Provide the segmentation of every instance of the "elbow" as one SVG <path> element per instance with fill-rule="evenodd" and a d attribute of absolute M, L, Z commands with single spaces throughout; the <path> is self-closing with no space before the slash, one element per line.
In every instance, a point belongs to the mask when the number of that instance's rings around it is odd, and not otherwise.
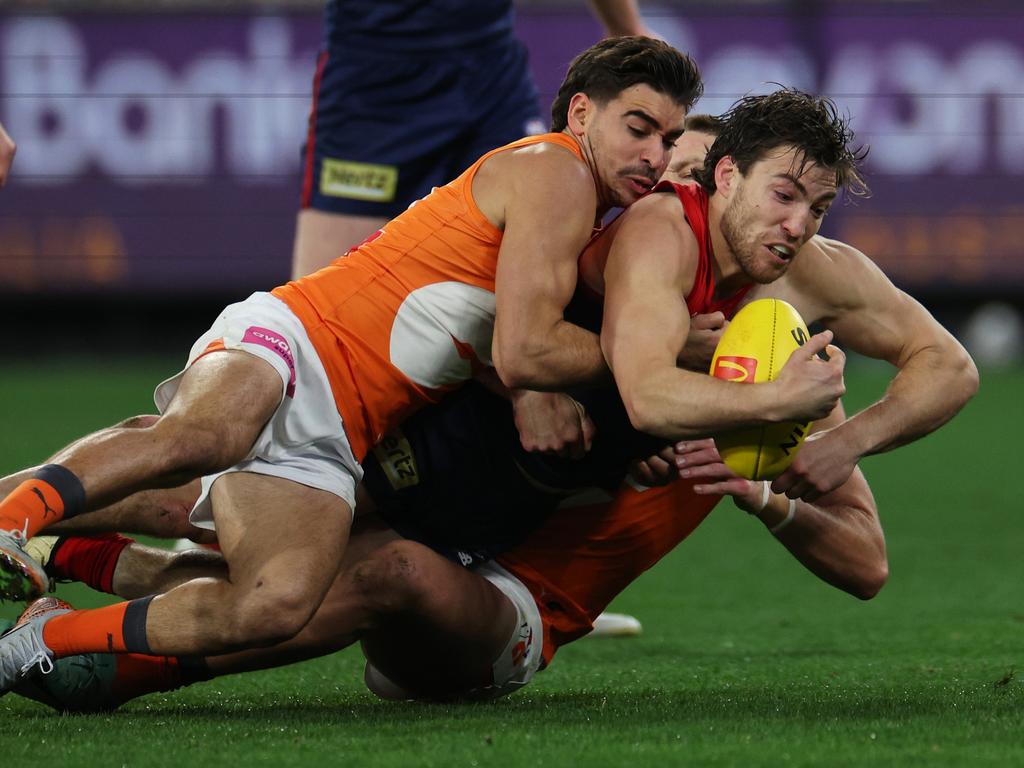
<path fill-rule="evenodd" d="M 948 401 L 947 420 L 960 412 L 977 393 L 980 386 L 980 376 L 976 365 L 970 355 L 961 346 L 958 358 L 950 368 L 953 372 L 953 377 L 946 389 Z"/>
<path fill-rule="evenodd" d="M 940 353 L 933 364 L 948 373 L 944 380 L 943 390 L 947 395 L 951 409 L 950 415 L 954 414 L 964 407 L 978 392 L 980 384 L 980 375 L 975 362 L 965 348 L 950 336 L 946 345 L 940 348 Z"/>
<path fill-rule="evenodd" d="M 526 389 L 538 391 L 559 391 L 578 383 L 572 354 L 552 342 L 552 334 L 535 328 L 530 332 L 522 329 L 500 331 L 496 326 L 492 344 L 491 357 L 496 372 L 504 385 L 510 389 Z"/>
<path fill-rule="evenodd" d="M 502 383 L 510 390 L 519 389 L 529 389 L 532 387 L 527 383 L 528 378 L 524 373 L 517 368 L 499 364 L 497 359 L 494 359 L 494 365 L 496 372 Z"/>
<path fill-rule="evenodd" d="M 883 556 L 877 561 L 865 567 L 859 575 L 857 581 L 848 591 L 855 597 L 863 601 L 868 601 L 875 597 L 887 582 L 889 573 L 887 559 Z"/>
<path fill-rule="evenodd" d="M 495 354 L 493 362 L 495 370 L 502 383 L 509 389 L 520 389 L 543 390 L 547 388 L 547 383 L 536 368 L 525 363 L 521 358 L 517 359 L 514 355 L 511 360 L 502 358 Z"/>
<path fill-rule="evenodd" d="M 492 351 L 492 362 L 495 370 L 502 383 L 509 389 L 537 389 L 534 371 L 526 362 L 529 358 L 509 343 L 499 343 L 497 338 L 495 338 Z"/>
<path fill-rule="evenodd" d="M 865 545 L 849 589 L 850 594 L 863 601 L 871 600 L 878 594 L 887 582 L 889 575 L 889 565 L 884 537 L 877 522 L 877 509 L 872 501 L 870 518 L 874 521 L 871 526 L 875 533 L 868 535 Z"/>
<path fill-rule="evenodd" d="M 635 391 L 631 388 L 625 387 L 620 384 L 620 394 L 631 425 L 636 430 L 643 433 L 654 434 L 657 426 L 653 405 L 643 393 Z"/>
<path fill-rule="evenodd" d="M 639 432 L 668 439 L 682 439 L 689 436 L 672 427 L 665 418 L 655 399 L 642 391 L 629 391 L 628 395 L 621 390 L 623 401 L 631 426 Z"/>
<path fill-rule="evenodd" d="M 976 395 L 980 386 L 980 375 L 976 365 L 970 355 L 964 350 L 961 376 L 963 380 L 964 404 Z"/>

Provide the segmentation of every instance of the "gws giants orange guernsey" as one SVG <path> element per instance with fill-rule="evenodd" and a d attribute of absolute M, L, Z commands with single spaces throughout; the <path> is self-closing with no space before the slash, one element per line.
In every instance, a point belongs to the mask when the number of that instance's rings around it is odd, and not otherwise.
<path fill-rule="evenodd" d="M 324 366 L 354 454 L 361 461 L 370 447 L 419 407 L 431 403 L 490 364 L 495 311 L 495 275 L 502 234 L 478 209 L 472 195 L 472 183 L 483 162 L 496 153 L 545 142 L 561 146 L 583 159 L 575 140 L 564 134 L 545 134 L 523 139 L 486 154 L 452 182 L 431 192 L 354 250 L 322 270 L 272 291 L 273 295 L 285 302 L 301 321 Z"/>

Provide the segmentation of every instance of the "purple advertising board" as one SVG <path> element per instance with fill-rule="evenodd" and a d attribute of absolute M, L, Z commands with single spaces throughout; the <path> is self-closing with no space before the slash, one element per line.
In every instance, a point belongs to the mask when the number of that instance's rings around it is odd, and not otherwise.
<path fill-rule="evenodd" d="M 163 15 L 0 16 L 0 119 L 20 145 L 14 171 L 0 198 L 0 293 L 71 292 L 114 294 L 236 293 L 275 285 L 287 278 L 300 181 L 300 150 L 306 130 L 313 65 L 322 30 L 319 16 Z M 1024 129 L 1024 8 L 1011 0 L 1005 3 L 821 4 L 816 13 L 795 13 L 790 5 L 711 5 L 683 12 L 649 11 L 646 18 L 655 32 L 695 57 L 705 75 L 706 93 L 697 110 L 719 113 L 737 97 L 785 84 L 829 94 L 851 115 L 860 140 L 871 147 L 866 169 L 872 197 L 835 206 L 822 233 L 851 242 L 873 257 L 899 284 L 911 290 L 1024 293 Z M 582 8 L 558 11 L 524 10 L 518 20 L 543 98 L 549 102 L 572 55 L 600 37 L 598 24 Z"/>

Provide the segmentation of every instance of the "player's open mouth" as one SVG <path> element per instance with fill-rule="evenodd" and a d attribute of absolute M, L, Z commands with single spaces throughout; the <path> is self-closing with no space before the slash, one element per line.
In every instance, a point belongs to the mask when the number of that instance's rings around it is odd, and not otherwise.
<path fill-rule="evenodd" d="M 774 245 L 768 246 L 768 250 L 778 259 L 786 264 L 792 259 L 795 254 L 795 250 L 789 246 L 778 244 Z"/>

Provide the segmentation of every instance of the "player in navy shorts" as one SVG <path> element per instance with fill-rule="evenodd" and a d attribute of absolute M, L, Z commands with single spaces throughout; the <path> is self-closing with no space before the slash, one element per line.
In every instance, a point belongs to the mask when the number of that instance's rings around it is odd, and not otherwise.
<path fill-rule="evenodd" d="M 357 244 L 431 190 L 452 180 L 483 153 L 529 134 L 543 132 L 547 127 L 529 71 L 526 48 L 514 35 L 514 11 L 509 0 L 327 0 L 325 40 L 314 79 L 313 102 L 303 160 L 302 199 L 293 254 L 293 277 L 299 277 L 321 268 Z M 634 0 L 591 0 L 609 36 L 645 33 Z"/>
<path fill-rule="evenodd" d="M 414 415 L 377 445 L 364 463 L 364 484 L 378 516 L 405 538 L 416 540 L 464 566 L 489 560 L 521 543 L 566 498 L 588 488 L 603 488 L 611 493 L 621 484 L 629 461 L 661 450 L 665 441 L 635 433 L 614 387 L 598 388 L 573 394 L 601 426 L 590 453 L 578 460 L 523 450 L 508 401 L 472 381 L 434 406 Z"/>

